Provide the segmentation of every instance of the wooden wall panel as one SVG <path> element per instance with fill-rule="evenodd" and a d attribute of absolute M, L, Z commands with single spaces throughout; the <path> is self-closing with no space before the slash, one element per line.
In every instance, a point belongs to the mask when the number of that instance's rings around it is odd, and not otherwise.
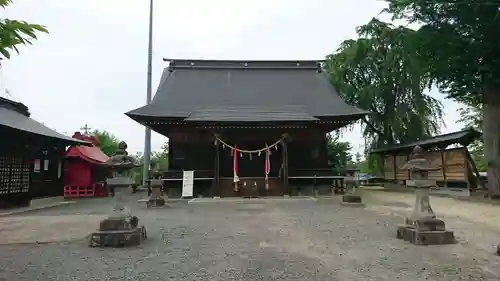
<path fill-rule="evenodd" d="M 405 180 L 409 179 L 409 174 L 407 170 L 404 170 L 400 168 L 409 160 L 407 160 L 408 156 L 406 155 L 397 155 L 396 158 L 396 179 L 399 180 Z"/>
<path fill-rule="evenodd" d="M 386 155 L 384 159 L 384 175 L 385 179 L 389 180 L 393 180 L 395 179 L 394 162 L 394 156 L 392 155 Z"/>
<path fill-rule="evenodd" d="M 452 148 L 444 151 L 444 155 L 446 178 L 448 180 L 467 181 L 467 176 L 466 153 L 464 148 Z M 387 155 L 384 159 L 384 172 L 386 180 L 391 180 L 395 179 L 400 180 L 405 180 L 409 179 L 408 171 L 400 169 L 407 161 L 407 155 L 396 155 L 396 172 L 394 173 L 393 155 Z M 434 152 L 427 152 L 425 156 L 435 166 L 440 167 L 440 170 L 430 171 L 429 174 L 429 179 L 439 181 L 444 181 L 444 178 L 442 169 L 443 165 L 440 151 Z M 396 174 L 396 178 L 394 178 L 394 174 Z"/>
<path fill-rule="evenodd" d="M 452 149 L 445 151 L 446 173 L 448 180 L 466 180 L 467 174 L 467 166 L 465 165 L 467 157 L 466 156 L 466 152 L 464 148 L 460 148 L 458 149 Z"/>

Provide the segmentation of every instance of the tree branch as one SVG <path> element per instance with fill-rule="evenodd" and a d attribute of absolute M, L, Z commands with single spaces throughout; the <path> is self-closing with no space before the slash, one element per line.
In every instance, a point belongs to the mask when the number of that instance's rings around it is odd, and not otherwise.
<path fill-rule="evenodd" d="M 361 119 L 362 121 L 363 122 L 373 131 L 377 134 L 381 136 L 385 136 L 385 134 L 381 131 L 378 129 L 365 118 L 367 117 L 365 117 Z"/>

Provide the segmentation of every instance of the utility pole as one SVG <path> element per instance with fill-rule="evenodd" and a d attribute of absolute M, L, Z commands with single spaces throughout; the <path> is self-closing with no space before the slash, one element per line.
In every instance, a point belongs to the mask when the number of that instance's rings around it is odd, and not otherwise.
<path fill-rule="evenodd" d="M 153 42 L 152 38 L 153 32 L 153 0 L 150 0 L 149 21 L 149 29 L 148 56 L 147 79 L 147 91 L 146 104 L 150 104 L 152 97 L 152 46 Z M 151 151 L 151 132 L 150 128 L 146 127 L 145 130 L 144 156 L 143 177 L 143 185 L 146 186 L 149 178 L 150 161 Z"/>

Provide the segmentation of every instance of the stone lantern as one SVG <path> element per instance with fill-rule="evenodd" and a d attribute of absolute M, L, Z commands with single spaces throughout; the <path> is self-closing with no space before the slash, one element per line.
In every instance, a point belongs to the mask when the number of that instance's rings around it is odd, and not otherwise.
<path fill-rule="evenodd" d="M 163 182 L 161 178 L 162 174 L 160 171 L 157 170 L 153 171 L 152 176 L 153 177 L 150 181 L 151 194 L 146 204 L 148 208 L 151 207 L 161 207 L 165 205 L 166 201 L 163 196 L 164 196 L 163 191 Z"/>
<path fill-rule="evenodd" d="M 117 150 L 114 156 L 110 157 L 106 164 L 112 171 L 112 175 L 106 179 L 106 183 L 108 187 L 114 195 L 114 189 L 120 187 L 131 187 L 135 184 L 134 181 L 134 175 L 132 171 L 134 168 L 140 166 L 135 163 L 135 159 L 128 155 L 127 149 L 127 145 L 124 141 L 120 142 Z"/>
<path fill-rule="evenodd" d="M 359 180 L 359 174 L 358 176 L 359 169 L 355 167 L 350 167 L 345 170 L 344 184 L 345 184 L 347 194 L 342 195 L 342 203 L 349 205 L 363 205 L 362 200 L 360 187 Z"/>
<path fill-rule="evenodd" d="M 430 188 L 436 187 L 436 181 L 428 180 L 428 172 L 441 169 L 433 165 L 429 160 L 425 158 L 425 150 L 417 145 L 413 150 L 411 159 L 400 169 L 408 170 L 410 174 L 410 178 L 407 182 L 408 187 L 414 188 L 416 196 L 415 204 L 411 215 L 405 219 L 405 225 L 399 226 L 397 232 L 397 238 L 419 245 L 446 244 L 450 244 L 455 243 L 454 232 L 446 230 L 444 221 L 437 218 L 431 206 L 429 196 Z"/>

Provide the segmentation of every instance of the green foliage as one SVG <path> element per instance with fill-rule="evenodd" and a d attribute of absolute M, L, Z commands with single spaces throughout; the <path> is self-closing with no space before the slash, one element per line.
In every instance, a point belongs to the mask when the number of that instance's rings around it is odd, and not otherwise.
<path fill-rule="evenodd" d="M 110 133 L 106 131 L 102 131 L 96 130 L 91 134 L 97 138 L 100 144 L 100 148 L 106 155 L 110 156 L 115 155 L 116 151 L 118 150 L 118 146 L 120 142 L 120 141 L 117 137 Z"/>
<path fill-rule="evenodd" d="M 498 89 L 500 84 L 500 41 L 497 37 L 500 33 L 500 1 L 471 0 L 467 1 L 451 0 L 437 0 L 433 1 L 421 0 L 386 0 L 389 4 L 389 8 L 385 11 L 392 14 L 395 19 L 403 19 L 410 23 L 418 23 L 424 25 L 418 30 L 419 38 L 419 50 L 421 57 L 433 79 L 438 83 L 441 91 L 448 94 L 448 96 L 471 105 L 477 105 L 482 102 L 482 92 L 486 84 Z"/>
<path fill-rule="evenodd" d="M 329 165 L 331 168 L 338 172 L 340 172 L 345 169 L 347 165 L 352 163 L 352 156 L 351 152 L 352 148 L 351 144 L 348 142 L 343 142 L 339 141 L 339 134 L 328 134 L 327 137 L 327 153 Z"/>
<path fill-rule="evenodd" d="M 343 42 L 337 52 L 328 56 L 324 66 L 333 84 L 347 103 L 372 112 L 363 121 L 363 133 L 370 147 L 376 147 L 417 140 L 419 138 L 439 133 L 443 115 L 441 103 L 423 92 L 430 87 L 431 80 L 418 58 L 418 54 L 415 43 L 418 38 L 415 31 L 404 27 L 396 27 L 373 18 L 369 23 L 358 28 L 357 31 L 360 38 L 356 40 L 347 40 Z"/>
<path fill-rule="evenodd" d="M 464 124 L 464 128 L 471 128 L 478 131 L 482 132 L 483 116 L 482 108 L 479 106 L 467 106 L 459 110 L 461 118 L 457 122 Z M 487 172 L 487 163 L 484 152 L 484 146 L 482 140 L 477 140 L 469 145 L 468 148 L 472 157 L 475 162 L 477 167 L 480 172 Z"/>
<path fill-rule="evenodd" d="M 471 106 L 482 106 L 484 125 L 483 139 L 485 144 L 483 155 L 487 158 L 488 186 L 490 195 L 495 194 L 500 194 L 500 149 L 498 128 L 500 124 L 498 117 L 498 109 L 500 105 L 500 41 L 498 37 L 500 33 L 500 1 L 473 0 L 467 1 L 451 0 L 385 0 L 390 3 L 386 12 L 392 13 L 394 19 L 402 19 L 410 23 L 418 23 L 422 25 L 417 32 L 419 36 L 418 42 L 420 59 L 427 70 L 442 92 L 452 98 Z"/>
<path fill-rule="evenodd" d="M 159 151 L 152 152 L 150 157 L 151 163 L 153 169 L 157 169 L 160 171 L 168 171 L 168 147 L 166 143 L 161 149 L 163 150 Z M 138 184 L 142 183 L 143 170 L 142 166 L 135 168 L 134 173 L 135 171 L 135 180 Z M 137 153 L 134 157 L 137 163 L 144 163 L 144 158 L 142 153 Z"/>
<path fill-rule="evenodd" d="M 17 46 L 22 45 L 32 44 L 32 40 L 36 40 L 37 38 L 36 32 L 48 33 L 48 30 L 43 26 L 36 24 L 32 24 L 25 22 L 27 21 L 12 20 L 4 18 L 0 18 L 0 54 L 5 58 L 9 59 L 11 55 L 10 52 L 13 50 L 18 53 L 19 53 Z M 0 7 L 5 9 L 8 5 L 12 4 L 12 0 L 0 0 Z"/>

